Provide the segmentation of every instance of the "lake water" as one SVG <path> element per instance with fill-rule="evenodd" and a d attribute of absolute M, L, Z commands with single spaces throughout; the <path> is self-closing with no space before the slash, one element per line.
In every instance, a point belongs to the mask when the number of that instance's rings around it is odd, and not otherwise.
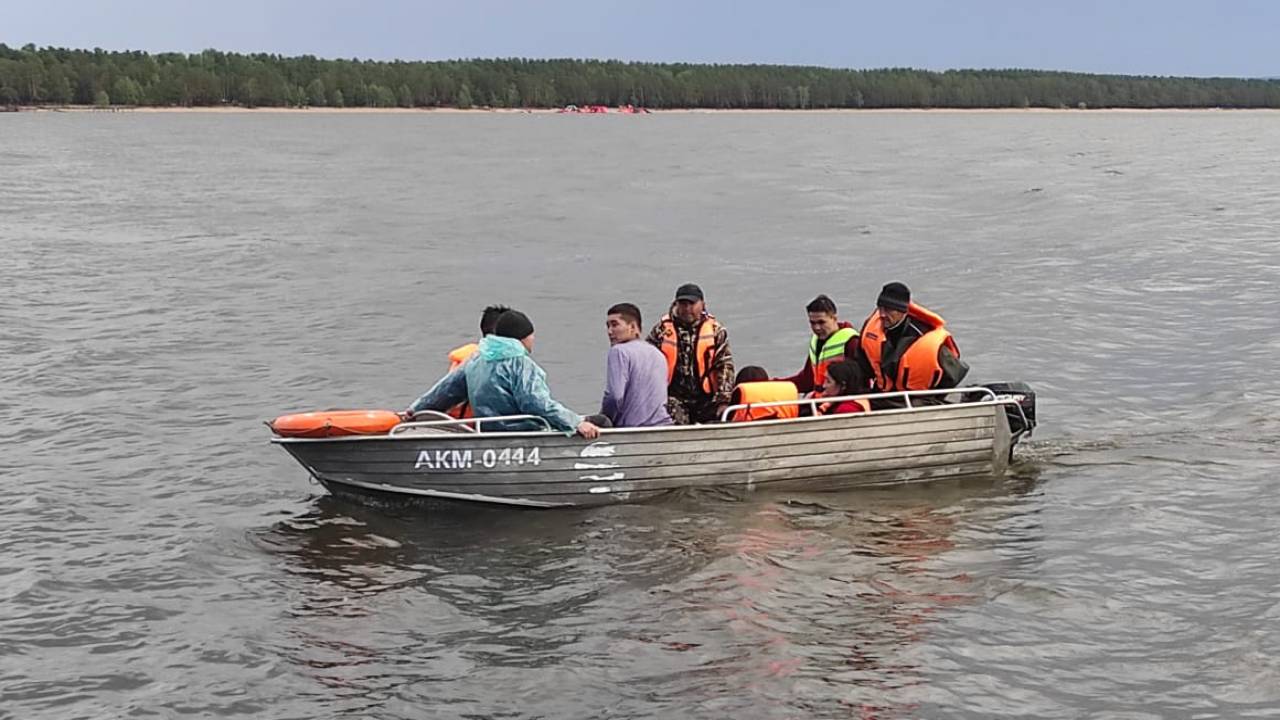
<path fill-rule="evenodd" d="M 323 718 L 1280 717 L 1280 161 L 1280 114 L 1202 113 L 785 114 L 640 116 L 45 113 L 0 115 L 0 718 L 234 717 Z M 679 283 L 697 281 L 727 328 L 737 361 L 789 373 L 802 365 L 808 337 L 803 305 L 823 291 L 859 322 L 885 281 L 901 280 L 951 324 L 975 380 L 1025 379 L 1039 391 L 1042 426 L 1008 477 L 854 493 L 692 497 L 585 512 L 427 514 L 362 508 L 329 499 L 285 453 L 269 444 L 262 420 L 288 411 L 339 406 L 403 408 L 444 370 L 446 350 L 472 338 L 482 305 L 504 301 L 530 313 L 554 393 L 581 411 L 595 410 L 603 377 L 605 307 L 631 300 L 655 321 Z"/>

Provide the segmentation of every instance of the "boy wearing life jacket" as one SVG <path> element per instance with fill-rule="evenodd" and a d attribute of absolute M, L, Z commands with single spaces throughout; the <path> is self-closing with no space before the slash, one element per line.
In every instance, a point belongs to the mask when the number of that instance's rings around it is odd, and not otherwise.
<path fill-rule="evenodd" d="M 669 313 L 664 315 L 648 336 L 647 341 L 662 351 L 667 360 L 668 411 L 677 424 L 714 422 L 728 405 L 733 388 L 734 368 L 726 330 L 706 309 L 703 292 L 697 285 L 689 283 L 679 287 Z"/>
<path fill-rule="evenodd" d="M 924 307 L 912 302 L 909 288 L 901 282 L 892 282 L 884 286 L 877 300 L 877 309 L 864 322 L 855 358 L 861 368 L 873 381 L 876 392 L 949 388 L 957 387 L 969 370 L 968 365 L 959 359 L 959 349 L 940 316 Z M 873 409 L 900 404 L 892 399 L 872 402 Z"/>
<path fill-rule="evenodd" d="M 839 320 L 836 305 L 826 294 L 818 296 L 806 306 L 810 328 L 812 332 L 805 364 L 798 374 L 789 377 L 776 379 L 792 382 L 801 394 L 821 392 L 829 365 L 855 356 L 859 340 L 859 334 L 856 328 L 850 323 Z"/>

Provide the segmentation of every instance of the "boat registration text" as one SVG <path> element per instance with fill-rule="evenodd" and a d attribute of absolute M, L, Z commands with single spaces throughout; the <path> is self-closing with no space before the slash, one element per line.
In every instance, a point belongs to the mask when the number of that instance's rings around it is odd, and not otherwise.
<path fill-rule="evenodd" d="M 466 470 L 478 467 L 492 469 L 500 466 L 504 467 L 529 465 L 536 466 L 541 465 L 540 448 L 536 447 L 529 448 L 517 447 L 498 450 L 490 448 L 479 452 L 471 449 L 459 450 L 420 450 L 413 469 L 448 470 Z"/>

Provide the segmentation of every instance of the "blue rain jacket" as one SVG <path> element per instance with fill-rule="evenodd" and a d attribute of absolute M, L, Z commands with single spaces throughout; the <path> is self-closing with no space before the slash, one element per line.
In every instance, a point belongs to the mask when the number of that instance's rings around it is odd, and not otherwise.
<path fill-rule="evenodd" d="M 469 402 L 476 417 L 489 417 L 524 414 L 545 418 L 553 429 L 572 432 L 583 418 L 551 397 L 544 370 L 535 362 L 521 342 L 514 339 L 489 335 L 482 339 L 476 352 L 467 362 L 444 377 L 409 407 L 412 412 L 427 410 L 443 411 L 465 400 Z M 487 423 L 483 426 L 486 431 L 521 431 L 542 429 L 540 424 L 531 420 Z"/>

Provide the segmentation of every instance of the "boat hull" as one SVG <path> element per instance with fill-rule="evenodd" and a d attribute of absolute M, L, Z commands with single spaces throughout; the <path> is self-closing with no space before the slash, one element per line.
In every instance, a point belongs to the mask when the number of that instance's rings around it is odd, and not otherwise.
<path fill-rule="evenodd" d="M 979 402 L 857 414 L 747 423 L 660 428 L 607 430 L 595 441 L 554 433 L 403 432 L 385 436 L 311 439 L 274 438 L 335 495 L 375 501 L 465 502 L 537 508 L 576 507 L 647 501 L 686 488 L 760 489 L 829 491 L 950 478 L 1000 475 L 1006 472 L 1012 441 L 1004 403 Z"/>

